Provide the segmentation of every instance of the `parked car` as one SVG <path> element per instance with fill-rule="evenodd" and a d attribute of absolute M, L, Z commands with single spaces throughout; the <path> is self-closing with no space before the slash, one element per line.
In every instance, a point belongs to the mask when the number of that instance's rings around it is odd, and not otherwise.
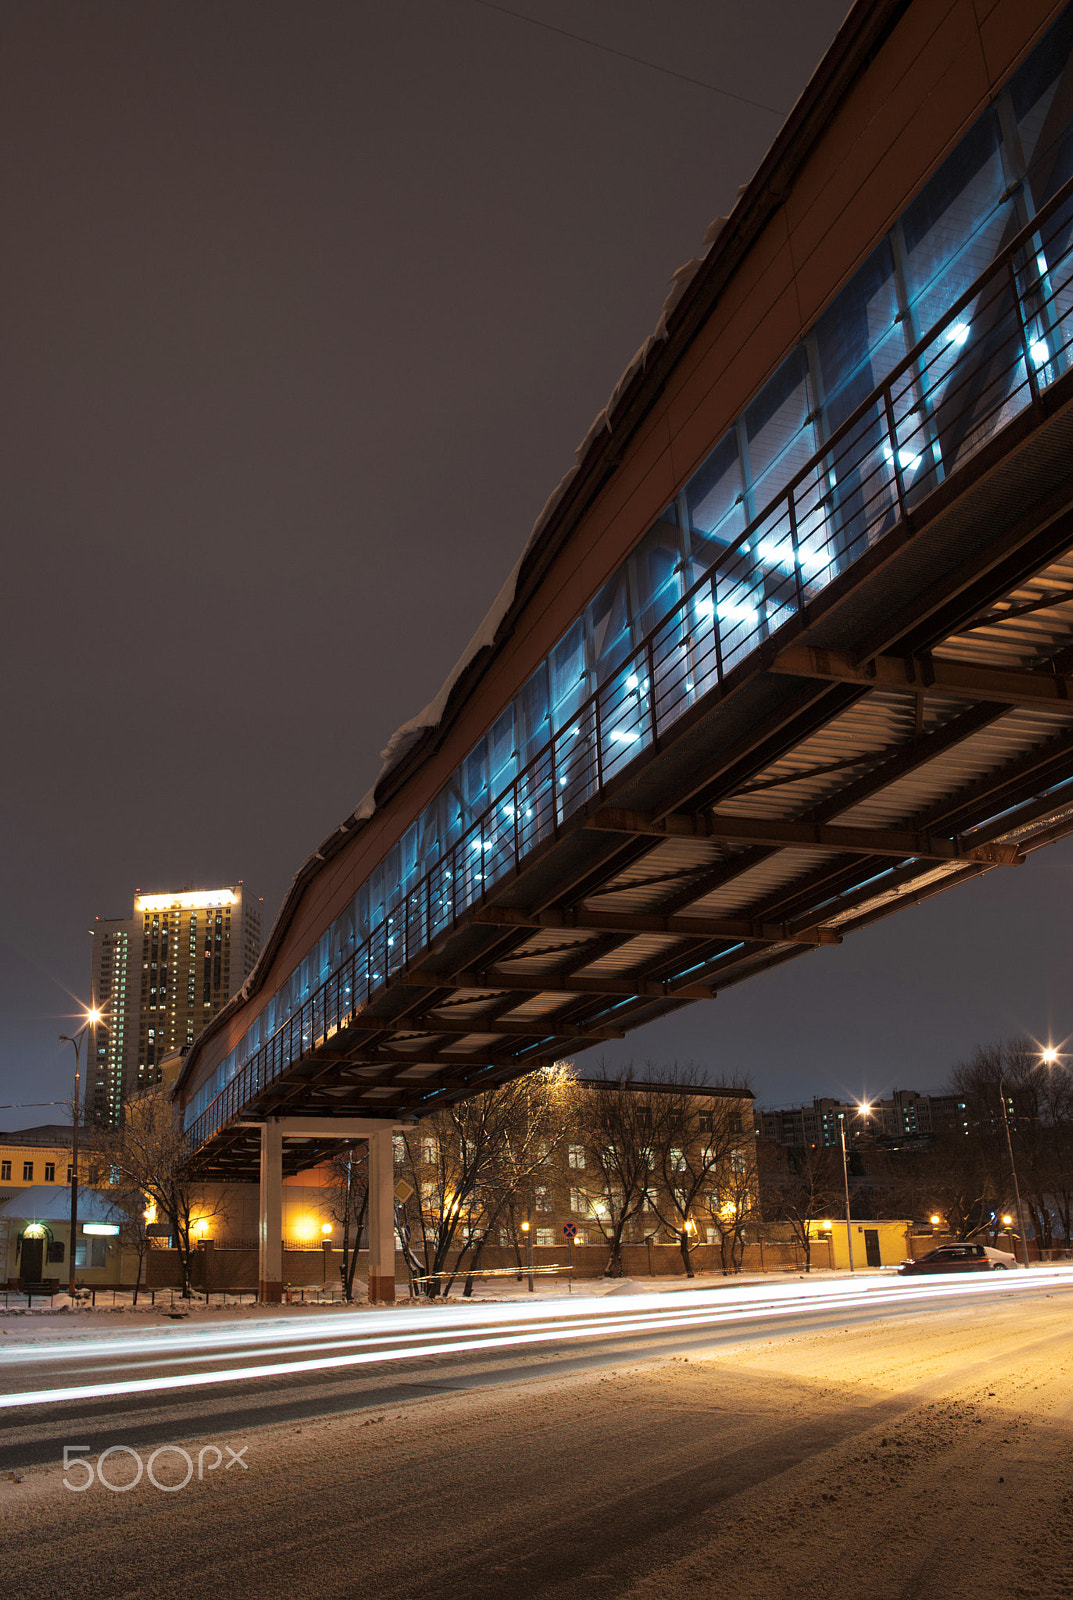
<path fill-rule="evenodd" d="M 897 1270 L 901 1275 L 1000 1270 L 1016 1267 L 1017 1263 L 1014 1255 L 974 1242 L 959 1242 L 938 1247 L 919 1258 L 906 1260 Z"/>

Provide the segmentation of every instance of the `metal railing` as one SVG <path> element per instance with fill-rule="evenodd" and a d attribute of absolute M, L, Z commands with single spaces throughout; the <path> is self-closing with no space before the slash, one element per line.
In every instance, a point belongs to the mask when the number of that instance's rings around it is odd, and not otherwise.
<path fill-rule="evenodd" d="M 1040 408 L 1042 392 L 1069 368 L 1073 329 L 1072 180 L 999 255 L 651 631 L 640 645 L 355 950 L 304 1000 L 191 1123 L 186 1134 L 195 1150 L 307 1052 L 337 1034 L 386 982 L 406 970 L 540 844 L 553 837 L 584 804 L 603 795 L 645 751 L 833 580 L 906 518 L 920 501 L 1027 407 Z"/>

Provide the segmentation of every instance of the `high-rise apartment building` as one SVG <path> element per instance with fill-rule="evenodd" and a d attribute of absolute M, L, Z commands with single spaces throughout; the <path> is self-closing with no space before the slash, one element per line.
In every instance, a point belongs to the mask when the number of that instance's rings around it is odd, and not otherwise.
<path fill-rule="evenodd" d="M 94 1000 L 104 1013 L 104 1022 L 96 1030 L 96 1048 L 86 1085 L 86 1120 L 100 1126 L 117 1123 L 124 1097 L 160 1081 L 160 1061 L 172 1050 L 184 1050 L 248 977 L 262 944 L 259 904 L 240 884 L 216 889 L 191 889 L 136 896 L 131 918 L 97 920 L 92 979 Z"/>

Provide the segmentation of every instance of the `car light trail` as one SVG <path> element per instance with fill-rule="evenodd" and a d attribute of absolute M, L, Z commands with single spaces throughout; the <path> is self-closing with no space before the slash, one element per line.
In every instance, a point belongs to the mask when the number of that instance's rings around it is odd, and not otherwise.
<path fill-rule="evenodd" d="M 568 1307 L 527 1306 L 523 1308 L 478 1307 L 448 1314 L 434 1331 L 427 1328 L 428 1313 L 404 1313 L 409 1327 L 385 1329 L 379 1315 L 356 1314 L 326 1340 L 323 1326 L 295 1329 L 286 1343 L 281 1343 L 278 1323 L 267 1330 L 197 1329 L 177 1348 L 174 1337 L 92 1342 L 93 1355 L 155 1352 L 164 1358 L 155 1364 L 181 1364 L 221 1358 L 226 1347 L 259 1345 L 258 1356 L 281 1353 L 300 1344 L 334 1352 L 323 1355 L 306 1354 L 289 1360 L 225 1366 L 214 1372 L 184 1372 L 26 1391 L 0 1396 L 0 1410 L 121 1396 L 144 1395 L 239 1382 L 263 1380 L 462 1353 L 475 1353 L 636 1334 L 659 1336 L 670 1332 L 728 1327 L 762 1317 L 778 1321 L 803 1315 L 910 1304 L 988 1293 L 992 1295 L 1073 1284 L 1068 1269 L 1034 1269 L 1030 1281 L 1019 1275 L 998 1282 L 993 1275 L 925 1283 L 868 1279 L 832 1288 L 830 1284 L 796 1285 L 773 1293 L 769 1285 L 722 1292 L 714 1305 L 711 1291 L 676 1292 L 674 1307 L 654 1306 L 650 1295 L 622 1296 L 612 1311 L 602 1303 Z M 4 1352 L 6 1366 L 34 1361 L 45 1353 L 26 1346 Z M 86 1356 L 91 1349 L 67 1349 L 47 1355 Z M 358 1351 L 351 1348 L 359 1338 L 367 1345 Z M 483 1336 L 473 1337 L 475 1323 Z"/>

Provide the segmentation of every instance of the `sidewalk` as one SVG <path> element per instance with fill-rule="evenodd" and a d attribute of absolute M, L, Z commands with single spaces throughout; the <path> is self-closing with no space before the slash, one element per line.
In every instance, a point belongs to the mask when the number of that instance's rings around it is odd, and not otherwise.
<path fill-rule="evenodd" d="M 826 1268 L 808 1273 L 797 1272 L 750 1273 L 730 1276 L 701 1274 L 691 1280 L 681 1276 L 632 1279 L 588 1279 L 573 1285 L 572 1294 L 564 1283 L 535 1280 L 534 1293 L 529 1294 L 526 1277 L 475 1284 L 471 1298 L 455 1292 L 448 1298 L 410 1298 L 406 1282 L 397 1283 L 395 1305 L 370 1308 L 363 1296 L 348 1304 L 340 1299 L 316 1300 L 316 1289 L 306 1290 L 305 1304 L 298 1297 L 291 1303 L 261 1305 L 251 1290 L 234 1297 L 214 1292 L 208 1304 L 201 1293 L 184 1302 L 177 1291 L 157 1289 L 154 1306 L 150 1291 L 141 1290 L 135 1307 L 131 1291 L 98 1290 L 96 1307 L 86 1300 L 71 1302 L 65 1293 L 56 1295 L 51 1304 L 43 1297 L 28 1308 L 25 1297 L 12 1291 L 0 1296 L 0 1335 L 60 1337 L 91 1332 L 96 1334 L 143 1326 L 284 1320 L 370 1311 L 389 1317 L 395 1309 L 424 1310 L 433 1318 L 446 1308 L 456 1311 L 471 1306 L 552 1303 L 630 1295 L 672 1295 L 691 1292 L 720 1292 L 767 1284 L 773 1288 L 791 1283 L 847 1280 L 848 1272 Z M 890 1277 L 896 1269 L 862 1269 L 853 1274 L 856 1279 Z"/>

